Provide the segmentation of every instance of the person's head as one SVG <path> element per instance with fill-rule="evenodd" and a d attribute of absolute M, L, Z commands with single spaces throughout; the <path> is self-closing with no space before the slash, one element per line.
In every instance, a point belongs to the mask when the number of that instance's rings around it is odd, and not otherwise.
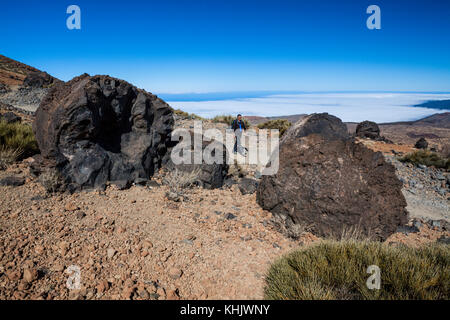
<path fill-rule="evenodd" d="M 242 118 L 241 114 L 238 114 L 237 117 L 238 120 L 240 121 Z"/>

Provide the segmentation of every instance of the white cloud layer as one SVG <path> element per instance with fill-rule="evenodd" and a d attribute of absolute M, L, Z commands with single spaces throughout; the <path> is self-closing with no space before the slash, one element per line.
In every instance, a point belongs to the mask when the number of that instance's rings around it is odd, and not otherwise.
<path fill-rule="evenodd" d="M 306 94 L 274 95 L 261 98 L 255 98 L 212 101 L 180 101 L 168 102 L 172 107 L 181 109 L 188 112 L 192 112 L 204 117 L 210 117 L 223 114 L 235 114 L 240 113 L 244 115 L 275 116 L 298 114 L 305 114 L 327 112 L 336 116 L 347 122 L 358 122 L 366 120 L 374 121 L 379 123 L 416 120 L 435 113 L 445 112 L 445 110 L 422 108 L 411 106 L 430 100 L 439 100 L 450 99 L 450 94 L 397 93 L 304 93 Z"/>

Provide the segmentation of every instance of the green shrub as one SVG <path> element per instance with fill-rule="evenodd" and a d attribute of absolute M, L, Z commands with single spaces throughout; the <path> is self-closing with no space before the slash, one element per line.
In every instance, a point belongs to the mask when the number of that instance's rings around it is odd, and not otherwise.
<path fill-rule="evenodd" d="M 212 118 L 212 121 L 215 123 L 224 123 L 228 125 L 229 126 L 231 126 L 232 122 L 237 118 L 230 115 L 219 115 Z M 243 118 L 242 119 L 242 120 L 247 128 L 250 128 L 251 125 L 249 121 Z"/>
<path fill-rule="evenodd" d="M 290 121 L 283 119 L 277 119 L 275 120 L 270 120 L 266 122 L 256 125 L 260 129 L 278 129 L 280 137 L 281 137 L 292 124 Z"/>
<path fill-rule="evenodd" d="M 419 165 L 420 164 L 428 166 L 433 166 L 437 168 L 441 168 L 450 169 L 450 159 L 441 157 L 439 154 L 426 150 L 418 150 L 410 153 L 399 159 L 402 162 L 407 162 L 411 163 L 415 165 Z"/>
<path fill-rule="evenodd" d="M 199 120 L 203 120 L 205 119 L 193 113 L 189 113 L 184 111 L 180 109 L 175 109 L 177 110 L 173 110 L 174 114 L 175 114 L 183 118 L 190 119 Z"/>
<path fill-rule="evenodd" d="M 377 242 L 361 241 L 348 241 L 340 242 L 324 241 L 310 247 L 298 250 L 284 256 L 272 265 L 266 277 L 266 285 L 264 291 L 266 299 L 292 299 L 296 300 L 311 299 L 443 299 L 449 300 L 450 272 L 450 245 L 435 244 L 418 248 L 414 248 L 403 246 L 391 246 Z M 380 289 L 368 289 L 366 283 L 370 275 L 366 270 L 371 264 L 380 267 L 381 283 Z"/>
<path fill-rule="evenodd" d="M 38 146 L 34 136 L 30 125 L 17 122 L 8 124 L 4 121 L 0 121 L 0 146 L 3 150 L 8 149 L 20 153 L 20 158 L 25 158 L 35 154 L 39 152 Z"/>

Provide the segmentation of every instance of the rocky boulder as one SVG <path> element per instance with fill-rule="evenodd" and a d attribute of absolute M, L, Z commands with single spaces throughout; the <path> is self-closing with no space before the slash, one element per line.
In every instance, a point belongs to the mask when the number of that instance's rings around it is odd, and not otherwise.
<path fill-rule="evenodd" d="M 191 140 L 188 147 L 183 148 L 181 144 L 183 140 L 181 136 L 179 149 L 173 149 L 172 152 L 177 152 L 181 157 L 185 151 L 187 154 L 187 163 L 174 164 L 171 157 L 165 167 L 168 171 L 178 170 L 187 173 L 197 173 L 197 184 L 206 189 L 213 189 L 223 187 L 228 171 L 228 166 L 226 163 L 227 151 L 225 145 L 215 139 L 211 141 L 200 134 L 196 134 L 192 131 L 189 131 L 189 135 Z M 195 152 L 194 147 L 194 137 L 197 137 L 201 142 L 201 150 L 203 157 L 202 162 L 197 164 L 194 163 L 194 156 Z M 212 159 L 216 151 L 221 152 L 220 160 L 213 163 L 205 163 L 205 157 L 208 152 Z"/>
<path fill-rule="evenodd" d="M 414 147 L 418 149 L 427 149 L 428 147 L 428 143 L 426 139 L 422 137 L 421 138 L 416 141 L 418 142 L 416 142 Z"/>
<path fill-rule="evenodd" d="M 239 188 L 240 192 L 244 195 L 248 194 L 252 194 L 256 192 L 257 188 L 259 183 L 258 180 L 251 178 L 245 178 L 245 177 L 241 179 L 239 183 Z"/>
<path fill-rule="evenodd" d="M 397 227 L 407 222 L 406 202 L 401 191 L 402 183 L 397 179 L 394 167 L 386 162 L 381 153 L 376 153 L 349 137 L 341 120 L 325 113 L 311 115 L 297 123 L 287 132 L 280 144 L 279 169 L 275 175 L 262 177 L 257 192 L 257 201 L 263 208 L 272 212 L 277 219 L 282 218 L 288 231 L 301 225 L 303 229 L 323 237 L 340 237 L 343 232 L 357 230 L 364 235 L 369 235 L 377 239 L 384 239 L 396 231 Z"/>
<path fill-rule="evenodd" d="M 329 140 L 344 139 L 348 138 L 348 134 L 346 125 L 338 118 L 326 113 L 321 114 L 314 114 L 305 117 L 300 120 L 293 125 L 288 130 L 283 136 L 282 141 L 291 141 L 312 134 L 319 134 L 325 138 Z"/>
<path fill-rule="evenodd" d="M 375 122 L 369 121 L 363 121 L 357 125 L 356 132 L 356 136 L 359 137 L 364 138 L 368 138 L 374 140 L 376 140 L 380 138 L 380 131 L 379 127 Z"/>
<path fill-rule="evenodd" d="M 66 83 L 56 83 L 41 103 L 36 113 L 33 129 L 42 155 L 36 158 L 35 165 L 39 167 L 54 168 L 63 179 L 62 188 L 71 191 L 94 188 L 104 188 L 107 181 L 116 182 L 121 184 L 149 178 L 168 160 L 169 154 L 168 150 L 172 145 L 170 137 L 174 122 L 172 110 L 167 103 L 155 96 L 124 81 L 107 76 L 90 76 L 85 74 Z"/>

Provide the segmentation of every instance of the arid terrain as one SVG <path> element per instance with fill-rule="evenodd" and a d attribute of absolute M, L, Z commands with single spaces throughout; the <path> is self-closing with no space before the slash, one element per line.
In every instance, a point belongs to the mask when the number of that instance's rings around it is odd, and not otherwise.
<path fill-rule="evenodd" d="M 137 300 L 190 299 L 264 299 L 265 276 L 270 265 L 284 254 L 297 248 L 307 246 L 323 239 L 305 229 L 298 237 L 287 237 L 274 221 L 272 212 L 261 209 L 255 190 L 248 191 L 248 181 L 260 181 L 258 166 L 231 165 L 226 174 L 227 179 L 221 188 L 207 189 L 197 186 L 185 188 L 182 195 L 172 196 L 173 192 L 165 179 L 168 173 L 162 169 L 145 183 L 132 183 L 130 189 L 107 182 L 105 190 L 85 190 L 74 192 L 50 192 L 43 187 L 41 179 L 33 170 L 34 158 L 29 157 L 8 165 L 0 174 L 0 299 L 133 299 Z M 400 162 L 399 157 L 415 151 L 414 143 L 423 136 L 431 147 L 439 151 L 450 144 L 450 112 L 424 121 L 380 125 L 381 135 L 391 141 L 381 141 L 359 138 L 355 142 L 382 153 L 386 162 L 393 164 L 407 205 L 408 221 L 386 239 L 385 243 L 415 246 L 436 242 L 448 243 L 450 235 L 450 171 Z M 35 121 L 33 106 L 40 103 L 47 91 L 46 84 L 35 91 L 28 89 L 24 104 L 14 86 L 23 86 L 27 72 L 38 71 L 13 62 L 0 56 L 0 81 L 14 90 L 0 95 L 0 114 L 11 112 L 21 117 L 22 123 L 29 124 Z M 67 288 L 71 265 L 80 269 L 80 288 L 72 289 Z M 192 129 L 194 120 L 189 117 L 175 116 L 174 128 Z M 205 120 L 203 128 L 217 128 L 223 132 L 228 125 Z M 353 135 L 357 124 L 347 124 L 348 129 Z M 37 97 L 34 102 L 28 99 L 32 95 Z"/>

